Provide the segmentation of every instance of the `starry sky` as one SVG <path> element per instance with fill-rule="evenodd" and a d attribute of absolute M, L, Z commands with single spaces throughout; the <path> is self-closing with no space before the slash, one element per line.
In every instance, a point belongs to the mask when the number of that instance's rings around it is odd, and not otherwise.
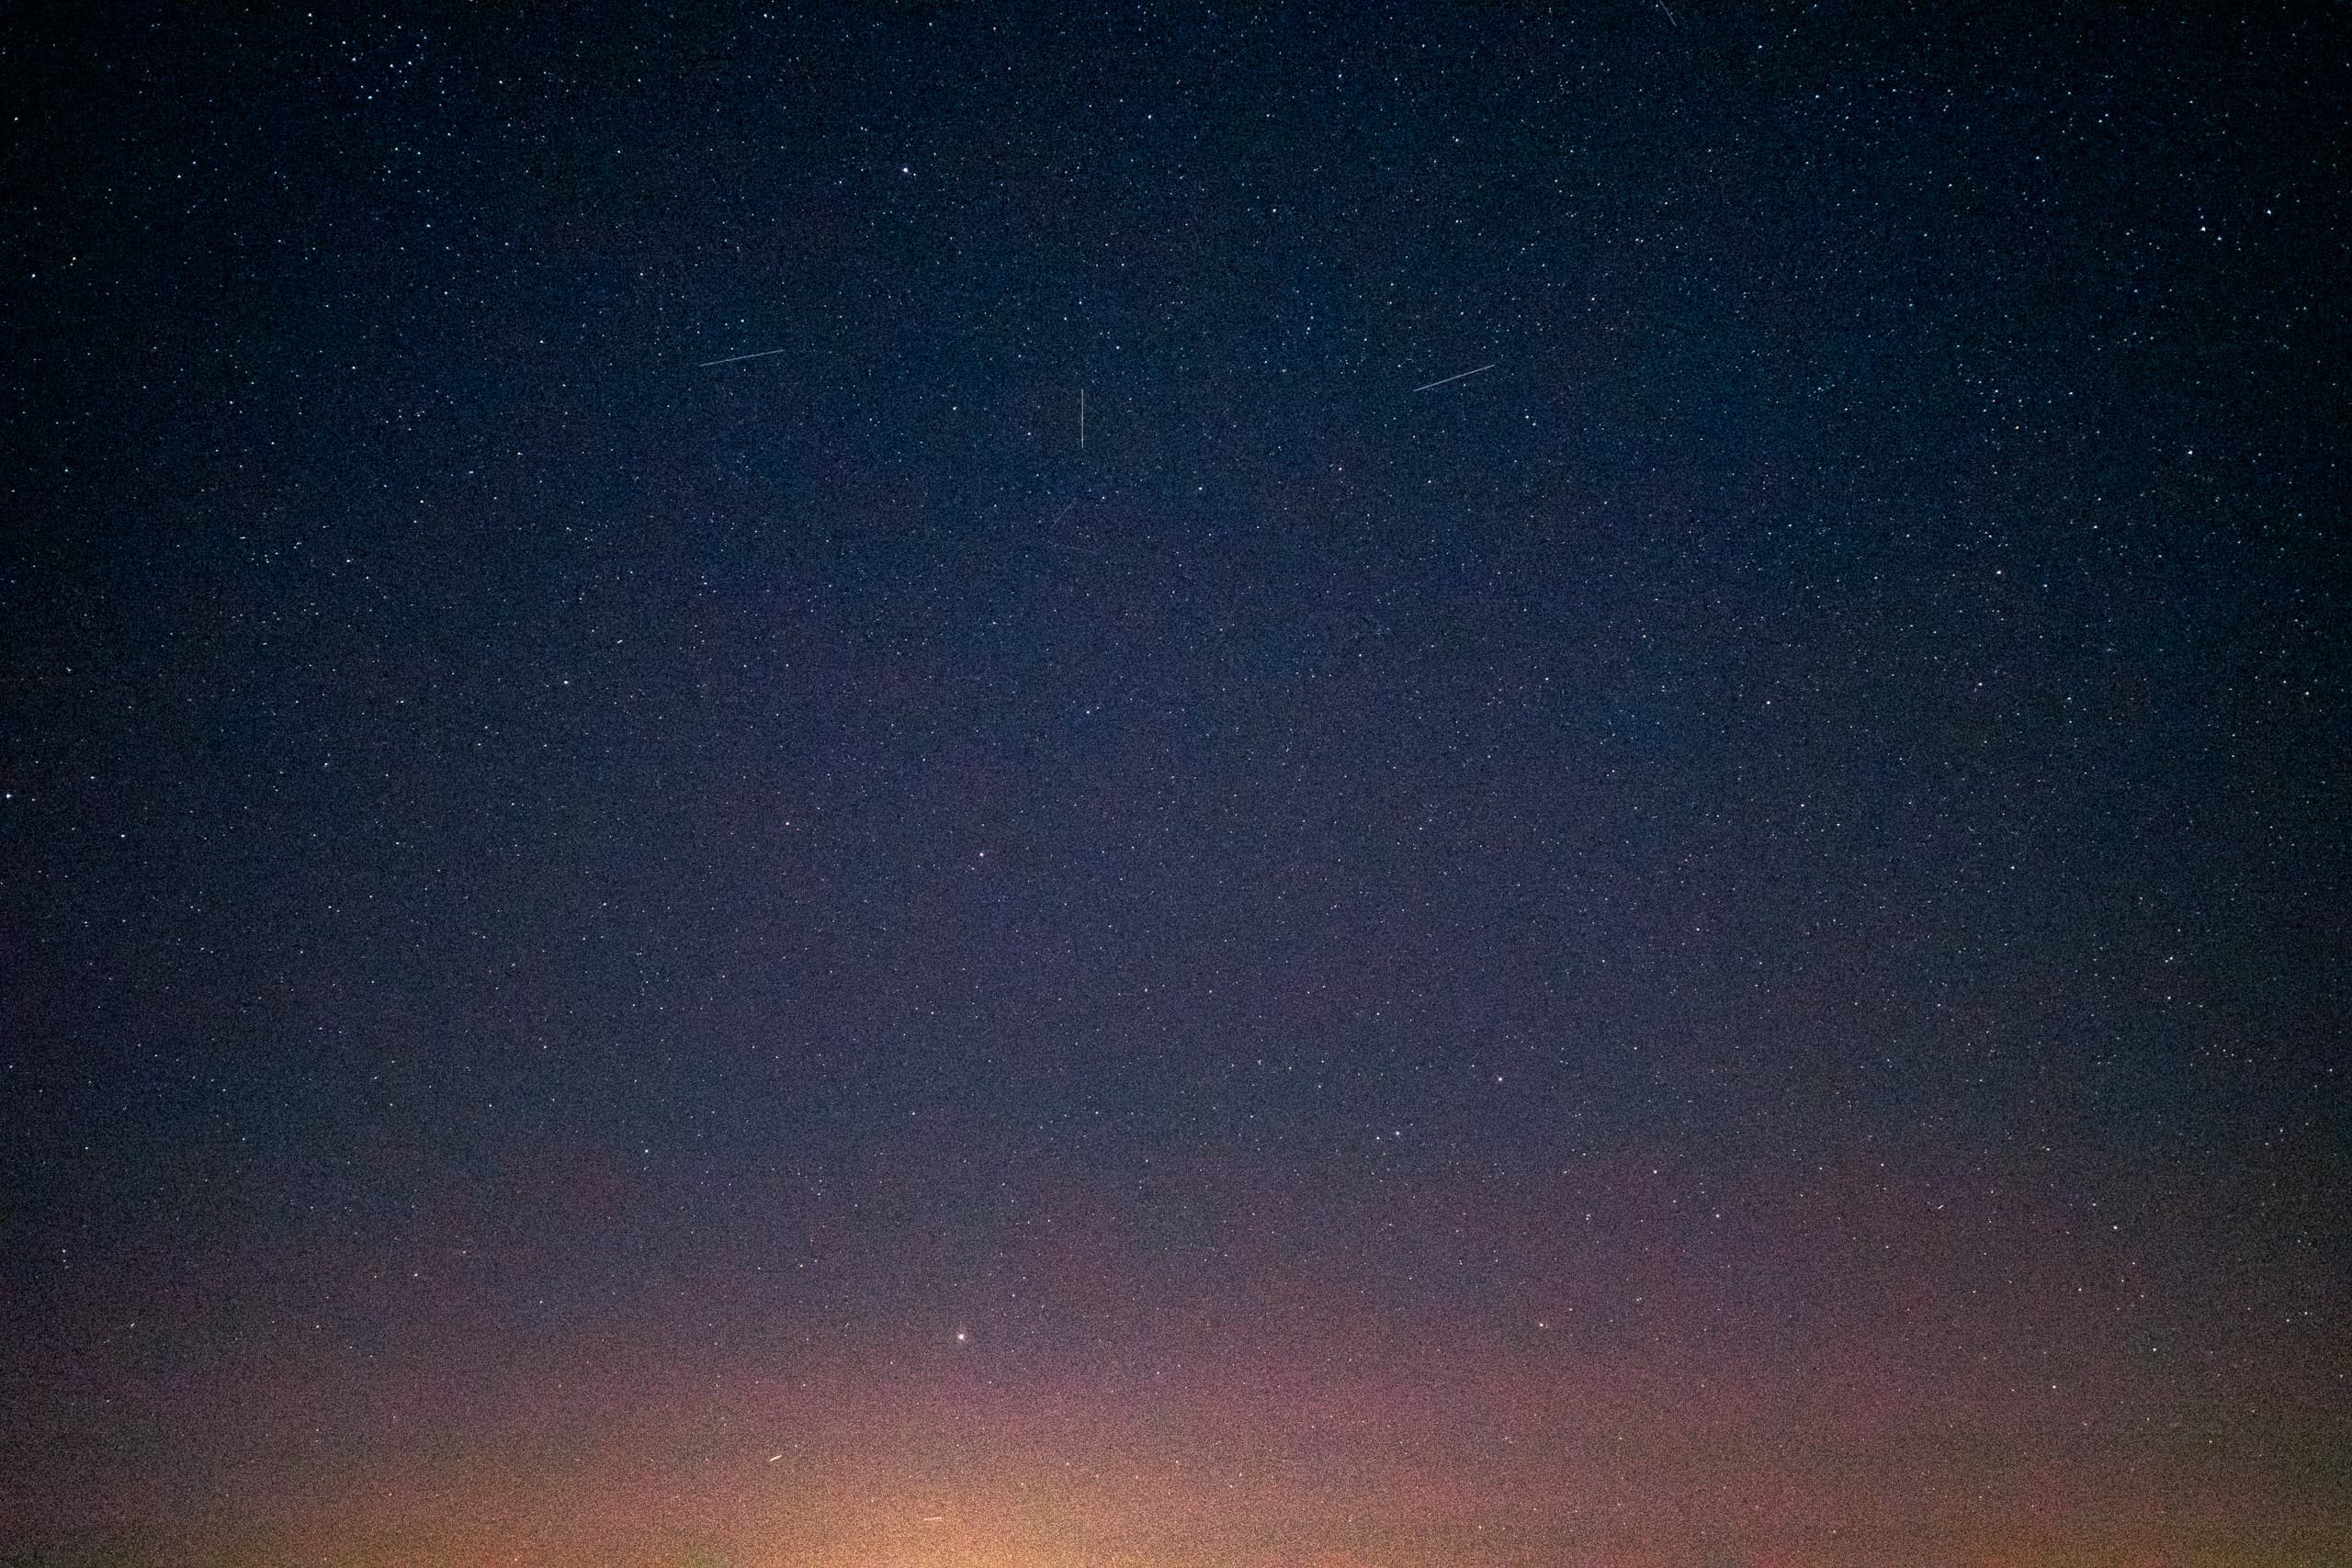
<path fill-rule="evenodd" d="M 2352 1530 L 2352 559 L 2346 547 L 2352 33 L 2345 8 L 1595 4 L 1570 6 L 1120 7 L 20 6 L 0 29 L 0 1558 L 13 1564 L 935 1568 L 1819 1568 L 2335 1563 Z"/>

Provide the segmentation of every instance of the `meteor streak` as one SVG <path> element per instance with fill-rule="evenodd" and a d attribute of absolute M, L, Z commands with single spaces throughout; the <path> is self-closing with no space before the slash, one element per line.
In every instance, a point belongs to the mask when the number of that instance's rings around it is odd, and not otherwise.
<path fill-rule="evenodd" d="M 767 356 L 786 352 L 786 347 L 727 357 L 698 363 L 695 367 L 709 367 Z"/>
<path fill-rule="evenodd" d="M 1497 361 L 1468 370 L 1412 389 L 1414 392 L 1425 391 L 1482 372 L 1496 367 Z"/>

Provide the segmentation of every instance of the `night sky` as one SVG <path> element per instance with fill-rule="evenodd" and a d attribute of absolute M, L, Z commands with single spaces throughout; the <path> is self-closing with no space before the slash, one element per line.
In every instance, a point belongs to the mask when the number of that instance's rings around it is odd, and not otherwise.
<path fill-rule="evenodd" d="M 1575 7 L 639 9 L 12 6 L 0 51 L 0 1560 L 47 1564 L 827 1568 L 1836 1568 L 2343 1563 L 2352 1534 L 2352 15 L 2343 7 L 1848 7 L 1600 1 Z"/>

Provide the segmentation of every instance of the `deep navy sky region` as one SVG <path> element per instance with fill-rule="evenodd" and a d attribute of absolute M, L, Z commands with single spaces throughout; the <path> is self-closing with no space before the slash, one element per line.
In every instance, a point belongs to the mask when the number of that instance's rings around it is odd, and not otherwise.
<path fill-rule="evenodd" d="M 777 8 L 20 6 L 0 20 L 0 1553 L 13 1563 L 1258 1568 L 2320 1565 L 2352 1538 L 2352 1069 L 2346 1066 L 2352 576 L 2346 541 L 2352 29 L 2345 8 L 1623 4 L 1567 7 Z"/>

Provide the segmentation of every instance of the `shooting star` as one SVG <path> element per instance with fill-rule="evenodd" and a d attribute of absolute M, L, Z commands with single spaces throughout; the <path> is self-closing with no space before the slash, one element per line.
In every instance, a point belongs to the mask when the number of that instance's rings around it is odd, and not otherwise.
<path fill-rule="evenodd" d="M 767 356 L 786 352 L 786 347 L 726 357 L 700 363 L 694 367 L 699 368 L 710 367 Z"/>
<path fill-rule="evenodd" d="M 1498 362 L 1491 362 L 1486 365 L 1433 381 L 1411 389 L 1415 392 L 1429 390 L 1483 372 L 1494 368 Z"/>

